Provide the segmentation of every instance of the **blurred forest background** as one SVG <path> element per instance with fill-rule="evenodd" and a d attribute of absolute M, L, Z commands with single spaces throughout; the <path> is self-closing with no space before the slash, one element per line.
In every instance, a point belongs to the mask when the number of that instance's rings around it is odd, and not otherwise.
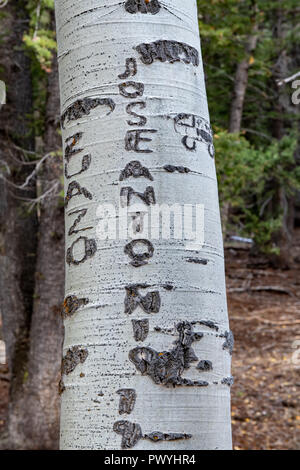
<path fill-rule="evenodd" d="M 300 0 L 198 0 L 200 31 L 210 113 L 215 135 L 216 158 L 225 246 L 230 321 L 237 341 L 232 365 L 236 382 L 232 389 L 232 417 L 235 449 L 300 449 L 300 411 L 299 406 L 300 368 L 297 351 L 300 346 L 300 293 L 300 108 L 300 33 Z M 7 103 L 0 108 L 0 333 L 0 338 L 6 343 L 7 363 L 0 366 L 0 449 L 54 449 L 58 447 L 59 398 L 58 388 L 63 330 L 61 316 L 64 286 L 64 264 L 63 179 L 54 12 L 54 0 L 0 0 L 0 78 L 7 86 Z"/>

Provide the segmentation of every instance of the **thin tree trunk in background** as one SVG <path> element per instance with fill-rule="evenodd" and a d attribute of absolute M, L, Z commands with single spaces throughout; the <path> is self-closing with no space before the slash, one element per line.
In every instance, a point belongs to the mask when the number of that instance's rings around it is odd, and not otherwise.
<path fill-rule="evenodd" d="M 229 130 L 230 133 L 238 133 L 241 131 L 241 127 L 243 114 L 244 103 L 248 82 L 249 69 L 250 65 L 250 60 L 252 55 L 256 48 L 258 37 L 258 24 L 256 23 L 256 19 L 254 16 L 254 21 L 252 33 L 247 40 L 245 48 L 245 58 L 237 66 L 235 77 L 234 84 L 233 98 L 231 104 Z"/>
<path fill-rule="evenodd" d="M 284 11 L 281 7 L 281 2 L 278 2 L 278 7 L 274 12 L 274 20 L 273 35 L 277 48 L 279 54 L 276 62 L 273 67 L 273 82 L 277 98 L 274 102 L 274 109 L 277 115 L 276 119 L 273 120 L 272 134 L 277 140 L 281 140 L 284 136 L 286 132 L 286 118 L 283 117 L 287 114 L 295 112 L 294 107 L 291 103 L 289 94 L 286 87 L 279 87 L 277 82 L 285 77 L 289 76 L 292 61 L 284 45 L 285 36 L 287 33 L 284 26 L 285 15 Z M 295 198 L 287 194 L 284 187 L 277 188 L 277 193 L 269 209 L 273 213 L 277 213 L 279 207 L 282 211 L 282 226 L 273 236 L 273 240 L 280 250 L 280 254 L 272 257 L 272 262 L 274 266 L 284 269 L 290 267 L 293 261 L 294 254 L 291 249 L 293 231 L 294 231 L 294 215 Z M 272 185 L 276 188 L 277 183 L 275 181 Z M 296 165 L 296 155 L 295 157 L 295 167 Z M 290 171 L 295 170 L 292 167 Z"/>
<path fill-rule="evenodd" d="M 195 0 L 142 1 L 130 0 L 122 2 L 90 0 L 88 7 L 80 0 L 56 0 L 56 11 L 65 171 L 66 217 L 66 264 L 65 334 L 62 383 L 61 448 L 66 449 L 225 449 L 231 448 L 230 401 L 232 335 L 229 331 L 226 300 L 223 251 L 215 167 L 201 56 Z M 204 205 L 204 244 L 187 245 L 186 240 L 156 238 L 153 233 L 145 235 L 140 214 L 156 204 Z M 134 222 L 131 236 L 116 239 L 101 237 L 105 214 L 104 204 L 111 204 L 107 223 L 113 232 L 116 221 L 125 219 L 114 212 L 121 200 Z M 191 223 L 195 216 L 188 215 L 185 222 Z M 137 211 L 132 202 L 142 203 Z"/>
<path fill-rule="evenodd" d="M 24 191 L 14 188 L 11 183 L 22 185 L 35 166 L 18 163 L 23 157 L 23 152 L 17 149 L 15 144 L 30 151 L 34 151 L 34 137 L 30 132 L 28 115 L 32 115 L 32 97 L 30 63 L 20 48 L 27 21 L 21 14 L 22 9 L 15 10 L 14 3 L 10 1 L 8 15 L 4 26 L 7 31 L 13 31 L 5 47 L 5 79 L 8 89 L 8 102 L 1 110 L 1 140 L 0 144 L 3 175 L 10 182 L 0 179 L 1 197 L 1 252 L 0 279 L 1 285 L 0 302 L 11 382 L 7 432 L 5 438 L 1 440 L 0 447 L 10 449 L 57 449 L 59 438 L 59 410 L 60 400 L 58 392 L 63 334 L 61 316 L 61 309 L 64 293 L 64 212 L 58 196 L 62 174 L 62 162 L 59 156 L 49 156 L 43 163 L 38 175 L 39 189 L 42 196 L 55 185 L 55 190 L 50 192 L 47 197 L 41 197 L 38 221 L 36 207 L 28 214 L 28 207 L 18 197 L 36 199 L 36 177 L 32 178 Z M 59 98 L 57 65 L 54 59 L 52 72 L 49 76 L 46 109 L 46 130 L 44 138 L 44 154 L 59 151 L 61 139 L 58 132 L 59 122 Z M 7 47 L 9 43 L 11 51 Z"/>
<path fill-rule="evenodd" d="M 60 181 L 62 176 L 62 162 L 60 157 L 54 153 L 60 149 L 61 138 L 58 132 L 59 122 L 59 94 L 57 64 L 55 57 L 48 82 L 48 94 L 46 114 L 46 132 L 44 138 L 44 153 L 54 152 L 44 162 L 38 178 L 41 194 L 44 194 L 56 185 L 56 189 L 49 193 L 47 197 L 41 200 L 40 207 L 38 244 L 35 280 L 35 298 L 32 317 L 30 335 L 30 347 L 28 368 L 29 374 L 24 393 L 24 407 L 19 417 L 20 421 L 25 429 L 25 436 L 28 441 L 27 448 L 42 449 L 59 449 L 59 426 L 60 398 L 58 392 L 58 386 L 60 378 L 60 372 L 63 334 L 61 312 L 64 295 L 64 212 L 63 207 L 59 202 Z M 33 411 L 28 414 L 28 409 Z"/>
<path fill-rule="evenodd" d="M 1 108 L 0 119 L 0 148 L 1 170 L 2 176 L 11 182 L 0 179 L 0 235 L 1 239 L 0 260 L 0 306 L 3 322 L 3 332 L 7 350 L 7 355 L 10 374 L 10 399 L 8 417 L 8 436 L 9 448 L 24 446 L 24 434 L 20 429 L 19 414 L 22 410 L 24 386 L 28 373 L 28 362 L 29 336 L 34 288 L 34 272 L 35 274 L 37 220 L 35 211 L 28 213 L 27 208 L 20 198 L 34 198 L 36 194 L 35 183 L 33 179 L 25 190 L 16 189 L 11 184 L 22 184 L 32 169 L 17 162 L 23 158 L 23 153 L 15 147 L 17 145 L 29 151 L 34 150 L 34 137 L 28 121 L 28 116 L 32 111 L 32 94 L 30 70 L 30 63 L 21 48 L 23 34 L 27 25 L 25 13 L 19 8 L 19 2 L 10 1 L 6 9 L 7 16 L 1 21 L 4 27 L 3 31 L 8 33 L 9 37 L 5 45 L 0 45 L 1 51 L 1 63 L 4 68 L 4 77 L 7 87 L 7 104 Z"/>
<path fill-rule="evenodd" d="M 241 133 L 241 128 L 244 108 L 244 104 L 248 83 L 249 70 L 251 57 L 256 48 L 258 37 L 258 25 L 256 21 L 256 16 L 257 10 L 255 2 L 253 8 L 254 9 L 252 34 L 248 38 L 245 47 L 245 58 L 237 66 L 234 82 L 233 98 L 231 102 L 229 129 L 228 129 L 230 133 Z M 221 213 L 223 239 L 226 240 L 227 230 L 227 226 L 230 215 L 231 206 L 229 202 L 224 202 L 222 206 Z"/>

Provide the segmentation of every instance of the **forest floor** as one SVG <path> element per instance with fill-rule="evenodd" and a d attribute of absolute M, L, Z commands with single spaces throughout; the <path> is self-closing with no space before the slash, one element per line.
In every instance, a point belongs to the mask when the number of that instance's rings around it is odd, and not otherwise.
<path fill-rule="evenodd" d="M 261 257 L 253 257 L 248 250 L 225 249 L 230 326 L 235 336 L 235 345 L 233 359 L 232 374 L 235 378 L 235 383 L 232 388 L 232 417 L 234 449 L 239 450 L 300 450 L 300 298 L 300 230 L 296 230 L 293 246 L 294 263 L 290 270 L 271 269 Z"/>
<path fill-rule="evenodd" d="M 235 345 L 233 357 L 233 375 L 236 381 L 232 388 L 232 408 L 233 442 L 235 450 L 243 450 L 300 449 L 300 405 L 299 401 L 300 387 L 300 230 L 299 229 L 294 239 L 293 253 L 295 262 L 291 269 L 287 270 L 272 269 L 262 258 L 252 256 L 249 250 L 231 247 L 225 250 L 230 325 L 235 337 Z M 8 399 L 8 372 L 6 366 L 0 365 L 0 433 L 4 429 Z M 297 363 L 297 347 L 298 349 L 298 366 Z"/>

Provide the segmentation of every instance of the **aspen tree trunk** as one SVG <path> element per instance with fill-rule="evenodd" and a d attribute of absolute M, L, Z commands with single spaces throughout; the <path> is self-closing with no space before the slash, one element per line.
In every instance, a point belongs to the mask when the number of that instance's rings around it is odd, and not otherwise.
<path fill-rule="evenodd" d="M 37 218 L 35 210 L 29 214 L 22 198 L 36 198 L 36 184 L 32 178 L 25 191 L 15 187 L 25 181 L 33 169 L 28 166 L 19 164 L 24 156 L 20 148 L 30 151 L 34 151 L 34 138 L 28 117 L 32 112 L 32 91 L 29 60 L 22 48 L 22 39 L 28 24 L 28 18 L 24 9 L 20 8 L 20 2 L 12 0 L 5 9 L 5 15 L 1 21 L 1 33 L 6 41 L 0 41 L 1 75 L 7 86 L 7 104 L 0 109 L 0 159 L 1 163 L 0 194 L 0 308 L 3 321 L 3 334 L 5 342 L 10 379 L 9 405 L 6 434 L 0 438 L 0 449 L 24 448 L 27 444 L 25 426 L 20 418 L 23 408 L 24 392 L 28 370 L 28 361 L 31 315 L 33 303 L 37 241 Z M 31 411 L 27 406 L 27 413 Z"/>
<path fill-rule="evenodd" d="M 64 304 L 65 336 L 62 374 L 61 449 L 148 449 L 152 450 L 231 449 L 230 401 L 232 336 L 228 324 L 226 300 L 223 251 L 213 147 L 199 41 L 196 0 L 126 0 L 56 0 L 56 12 L 65 171 L 66 227 L 66 296 Z M 187 242 L 188 236 L 178 239 L 158 235 L 151 217 L 151 231 L 145 235 L 146 218 L 141 213 L 159 205 L 182 207 L 185 226 L 200 220 L 185 207 L 204 205 L 204 244 Z M 122 228 L 128 218 L 132 223 L 131 238 Z M 116 223 L 118 223 L 117 238 L 113 239 Z M 120 210 L 125 208 L 130 212 L 128 217 Z M 142 208 L 134 212 L 135 202 Z M 175 231 L 175 218 L 171 225 Z M 107 239 L 102 234 L 107 229 Z"/>
<path fill-rule="evenodd" d="M 241 129 L 243 115 L 244 105 L 248 82 L 251 55 L 255 51 L 257 43 L 258 37 L 258 24 L 254 22 L 253 29 L 253 34 L 247 39 L 247 43 L 245 49 L 245 59 L 240 62 L 237 66 L 234 82 L 234 86 L 233 97 L 231 105 L 230 117 L 229 130 L 230 133 L 240 133 Z"/>

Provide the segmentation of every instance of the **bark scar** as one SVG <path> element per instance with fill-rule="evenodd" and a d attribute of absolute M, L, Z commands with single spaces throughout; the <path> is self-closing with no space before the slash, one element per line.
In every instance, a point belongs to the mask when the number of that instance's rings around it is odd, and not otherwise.
<path fill-rule="evenodd" d="M 81 346 L 73 346 L 72 348 L 68 349 L 68 350 L 65 356 L 63 357 L 62 362 L 62 366 L 61 371 L 62 375 L 67 375 L 71 373 L 76 367 L 79 363 L 84 363 L 88 356 L 88 350 L 80 347 Z"/>
<path fill-rule="evenodd" d="M 192 347 L 193 342 L 200 340 L 204 335 L 201 333 L 193 332 L 192 325 L 188 322 L 182 322 L 177 324 L 176 328 L 179 336 L 178 340 L 174 341 L 175 347 L 170 351 L 158 352 L 149 347 L 136 347 L 129 352 L 129 359 L 142 374 L 150 377 L 155 384 L 169 386 L 167 385 L 180 386 L 208 386 L 208 382 L 183 378 L 182 374 L 184 370 L 189 369 L 191 363 L 198 360 Z"/>
<path fill-rule="evenodd" d="M 121 448 L 126 449 L 133 448 L 141 439 L 145 439 L 149 440 L 153 442 L 166 441 L 171 441 L 185 439 L 189 439 L 193 436 L 191 434 L 179 433 L 172 433 L 154 432 L 147 434 L 143 434 L 141 427 L 138 423 L 134 423 L 124 420 L 114 422 L 113 431 L 122 435 Z"/>
<path fill-rule="evenodd" d="M 67 119 L 68 122 L 77 120 L 85 115 L 89 115 L 92 109 L 94 109 L 99 106 L 107 106 L 109 109 L 108 115 L 112 113 L 115 109 L 115 105 L 114 101 L 110 98 L 84 98 L 76 101 L 66 109 L 66 111 L 62 114 L 61 121 L 62 128 L 65 128 L 65 123 Z"/>

